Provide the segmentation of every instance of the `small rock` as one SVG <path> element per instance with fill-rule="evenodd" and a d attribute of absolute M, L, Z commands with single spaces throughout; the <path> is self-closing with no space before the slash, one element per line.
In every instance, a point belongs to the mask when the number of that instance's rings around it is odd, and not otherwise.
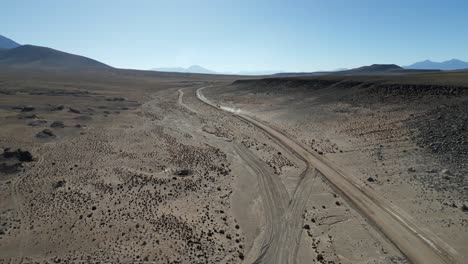
<path fill-rule="evenodd" d="M 324 258 L 322 254 L 318 254 L 317 257 L 317 261 L 319 261 L 320 262 L 324 260 Z"/>
<path fill-rule="evenodd" d="M 408 168 L 408 172 L 416 172 L 416 169 L 412 168 L 414 167 L 409 167 L 411 168 Z"/>
<path fill-rule="evenodd" d="M 127 99 L 120 97 L 116 97 L 114 98 L 108 98 L 105 100 L 110 101 L 124 101 Z"/>
<path fill-rule="evenodd" d="M 180 176 L 187 176 L 191 174 L 192 173 L 190 169 L 179 169 L 175 171 L 175 175 Z"/>
<path fill-rule="evenodd" d="M 66 182 L 64 181 L 66 180 L 60 180 L 53 184 L 53 188 L 55 189 L 59 188 L 64 187 Z"/>
<path fill-rule="evenodd" d="M 22 112 L 29 112 L 34 110 L 35 108 L 31 106 L 23 106 L 21 109 Z"/>
<path fill-rule="evenodd" d="M 15 157 L 16 158 L 20 161 L 27 162 L 33 161 L 33 159 L 32 154 L 28 151 L 23 151 L 20 149 L 15 150 L 17 151 L 10 151 L 9 147 L 8 149 L 4 149 L 3 157 L 6 158 L 11 158 Z"/>
<path fill-rule="evenodd" d="M 19 119 L 34 119 L 39 117 L 35 114 L 20 114 L 18 115 Z"/>
<path fill-rule="evenodd" d="M 452 175 L 452 174 L 448 169 L 444 169 L 440 171 L 442 172 L 440 173 L 447 175 Z"/>
<path fill-rule="evenodd" d="M 30 122 L 27 124 L 30 126 L 37 126 L 47 123 L 47 121 L 45 120 L 34 120 Z"/>
<path fill-rule="evenodd" d="M 55 128 L 64 128 L 65 126 L 63 122 L 61 121 L 54 121 L 50 126 L 50 127 Z"/>
<path fill-rule="evenodd" d="M 463 212 L 468 212 L 468 203 L 467 202 L 463 203 L 463 204 L 461 208 Z"/>
<path fill-rule="evenodd" d="M 69 108 L 69 112 L 76 113 L 77 114 L 79 114 L 82 113 L 78 110 L 73 108 Z"/>
<path fill-rule="evenodd" d="M 48 129 L 45 129 L 40 132 L 36 134 L 36 137 L 41 138 L 46 138 L 55 137 L 55 136 L 52 131 Z"/>
<path fill-rule="evenodd" d="M 64 109 L 64 106 L 63 105 L 59 105 L 57 106 L 53 108 L 52 107 L 52 111 L 60 111 Z"/>
<path fill-rule="evenodd" d="M 10 164 L 4 163 L 0 163 L 0 172 L 3 173 L 7 174 L 19 172 L 22 167 L 22 164 L 19 162 L 16 163 L 8 163 Z M 8 184 L 12 183 L 8 181 L 7 184 Z"/>
<path fill-rule="evenodd" d="M 376 180 L 372 177 L 368 177 L 367 180 L 369 182 L 375 182 Z"/>

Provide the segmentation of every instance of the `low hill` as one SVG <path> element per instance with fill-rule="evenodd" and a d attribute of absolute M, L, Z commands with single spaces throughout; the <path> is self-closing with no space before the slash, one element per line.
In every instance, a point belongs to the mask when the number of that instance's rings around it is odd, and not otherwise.
<path fill-rule="evenodd" d="M 395 64 L 373 64 L 369 66 L 364 66 L 357 68 L 351 69 L 349 70 L 339 71 L 336 73 L 366 73 L 364 74 L 371 73 L 376 73 L 401 71 L 403 68 Z"/>
<path fill-rule="evenodd" d="M 335 71 L 324 71 L 314 72 L 306 73 L 308 72 L 290 73 L 282 73 L 272 75 L 278 77 L 291 77 L 310 76 L 333 75 L 378 75 L 401 74 L 415 73 L 436 72 L 440 70 L 409 69 L 406 69 L 394 64 L 373 64 L 371 65 L 347 70 Z"/>
<path fill-rule="evenodd" d="M 64 52 L 44 47 L 29 45 L 24 45 L 12 49 L 0 50 L 0 66 L 4 66 L 18 68 L 33 68 L 56 69 L 110 69 L 112 67 L 92 59 L 85 57 Z"/>
<path fill-rule="evenodd" d="M 373 64 L 369 66 L 365 66 L 348 70 L 335 72 L 331 73 L 337 75 L 384 75 L 405 74 L 417 73 L 436 72 L 440 70 L 412 69 L 406 69 L 394 64 Z"/>
<path fill-rule="evenodd" d="M 15 48 L 19 46 L 21 45 L 12 40 L 1 35 L 0 36 L 0 49 L 10 49 Z"/>

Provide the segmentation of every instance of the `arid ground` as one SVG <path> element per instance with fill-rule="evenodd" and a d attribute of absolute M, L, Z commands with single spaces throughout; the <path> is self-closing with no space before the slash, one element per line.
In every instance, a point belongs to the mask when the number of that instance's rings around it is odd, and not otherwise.
<path fill-rule="evenodd" d="M 16 70 L 0 70 L 0 188 L 0 263 L 461 263 L 468 258 L 468 166 L 468 75 L 462 72 L 376 76 L 333 76 L 261 79 L 244 77 L 117 70 L 81 72 Z"/>

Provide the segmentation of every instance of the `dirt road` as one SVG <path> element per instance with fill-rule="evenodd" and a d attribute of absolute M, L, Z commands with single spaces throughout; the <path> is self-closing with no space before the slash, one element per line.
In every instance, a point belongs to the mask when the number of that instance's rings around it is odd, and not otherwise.
<path fill-rule="evenodd" d="M 303 231 L 303 214 L 313 186 L 314 180 L 317 176 L 318 172 L 307 164 L 306 168 L 299 176 L 300 180 L 294 192 L 292 197 L 290 197 L 285 187 L 279 178 L 269 172 L 266 164 L 257 157 L 243 145 L 235 141 L 233 145 L 235 151 L 248 167 L 257 175 L 262 198 L 265 204 L 266 222 L 266 227 L 262 235 L 262 239 L 258 240 L 261 244 L 252 248 L 259 248 L 259 252 L 251 252 L 253 263 L 296 263 L 296 258 L 299 247 L 300 238 Z M 179 89 L 178 103 L 187 109 L 195 113 L 195 110 L 183 102 L 183 90 Z M 276 141 L 281 147 L 302 159 L 300 155 L 286 145 L 283 145 L 281 141 Z"/>
<path fill-rule="evenodd" d="M 333 186 L 378 229 L 398 247 L 400 251 L 404 254 L 414 263 L 462 263 L 457 252 L 431 232 L 423 227 L 415 225 L 410 216 L 400 209 L 390 204 L 382 199 L 373 191 L 359 184 L 353 180 L 353 177 L 342 170 L 336 165 L 298 143 L 279 130 L 251 116 L 244 114 L 241 110 L 218 106 L 209 101 L 201 92 L 205 87 L 197 90 L 197 95 L 198 99 L 211 106 L 218 109 L 231 112 L 240 118 L 259 128 L 287 148 L 301 156 L 303 160 L 307 161 L 310 167 L 316 168 L 329 182 Z M 270 254 L 277 254 L 280 258 L 270 259 L 272 262 L 266 261 L 269 263 L 273 263 L 281 258 L 281 263 L 293 263 L 296 261 L 288 257 L 283 257 L 283 249 L 276 246 L 266 249 L 276 251 Z M 307 192 L 307 190 L 299 189 L 299 194 L 292 199 L 292 204 L 299 201 Z M 282 242 L 289 241 L 293 236 L 286 239 L 281 236 L 276 236 L 273 230 L 273 239 L 278 239 Z M 302 181 L 299 186 L 311 184 L 307 181 Z M 270 245 L 276 242 L 271 241 Z M 287 242 L 289 246 L 292 242 Z"/>

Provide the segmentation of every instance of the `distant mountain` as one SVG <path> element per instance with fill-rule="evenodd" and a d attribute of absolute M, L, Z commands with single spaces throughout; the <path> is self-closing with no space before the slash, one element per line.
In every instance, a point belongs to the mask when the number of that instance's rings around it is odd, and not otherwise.
<path fill-rule="evenodd" d="M 332 72 L 343 71 L 350 70 L 347 68 L 338 68 L 336 69 L 330 71 Z"/>
<path fill-rule="evenodd" d="M 198 65 L 193 65 L 187 68 L 178 67 L 168 68 L 155 68 L 151 69 L 152 71 L 171 72 L 190 73 L 209 74 L 217 74 L 217 72 L 209 70 Z"/>
<path fill-rule="evenodd" d="M 197 73 L 212 74 L 216 74 L 216 72 L 214 71 L 209 70 L 198 65 L 193 65 L 188 68 L 187 67 L 187 72 L 193 73 Z"/>
<path fill-rule="evenodd" d="M 271 75 L 282 71 L 250 71 L 228 72 L 218 72 L 207 69 L 202 67 L 198 65 L 193 65 L 187 68 L 177 67 L 172 67 L 154 68 L 150 70 L 154 71 L 169 72 L 190 73 L 211 74 L 215 74 L 236 75 L 250 75 L 254 76 L 267 75 Z"/>
<path fill-rule="evenodd" d="M 152 71 L 169 72 L 187 72 L 187 69 L 186 68 L 178 67 L 162 67 L 160 68 L 154 68 L 150 70 Z"/>
<path fill-rule="evenodd" d="M 406 66 L 403 68 L 410 69 L 430 69 L 449 70 L 453 70 L 468 69 L 468 62 L 466 62 L 456 59 L 446 61 L 442 62 L 434 62 L 430 60 L 426 60 L 412 64 L 412 65 Z"/>
<path fill-rule="evenodd" d="M 24 45 L 12 49 L 0 50 L 0 66 L 5 66 L 19 68 L 33 68 L 56 69 L 108 69 L 112 67 L 92 59 L 85 57 L 63 52 L 49 48 L 30 45 Z"/>
<path fill-rule="evenodd" d="M 239 75 L 245 75 L 258 76 L 267 75 L 271 75 L 283 72 L 281 71 L 241 71 L 234 74 Z"/>
<path fill-rule="evenodd" d="M 8 49 L 15 48 L 19 46 L 21 45 L 12 40 L 1 35 L 0 36 L 0 49 Z"/>
<path fill-rule="evenodd" d="M 315 72 L 283 72 L 272 74 L 272 76 L 277 77 L 292 77 L 309 76 L 317 76 L 329 74 L 333 74 L 335 72 L 324 72 L 319 71 Z"/>

